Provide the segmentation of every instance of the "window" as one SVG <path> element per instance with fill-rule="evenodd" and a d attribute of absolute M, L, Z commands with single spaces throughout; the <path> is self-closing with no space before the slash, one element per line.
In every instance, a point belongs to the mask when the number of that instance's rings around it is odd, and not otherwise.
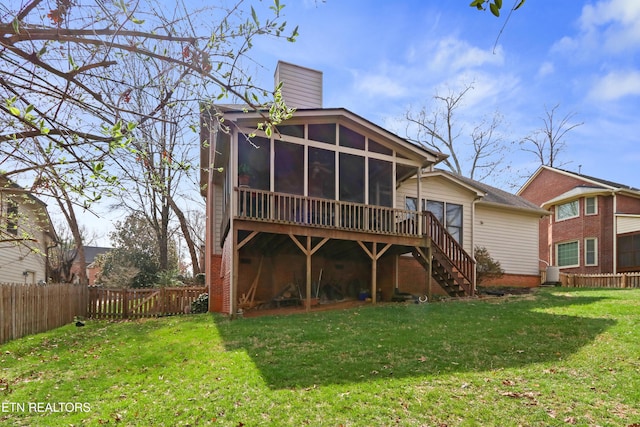
<path fill-rule="evenodd" d="M 302 138 L 304 138 L 304 125 L 281 125 L 277 126 L 277 132 L 278 132 L 283 135 L 287 135 Z"/>
<path fill-rule="evenodd" d="M 439 201 L 428 200 L 426 204 L 426 210 L 431 212 L 446 229 L 458 243 L 462 244 L 463 218 L 463 206 L 458 204 L 451 203 L 447 203 Z"/>
<path fill-rule="evenodd" d="M 445 224 L 444 213 L 445 212 L 444 207 L 444 202 L 443 202 L 428 200 L 426 206 L 426 210 L 430 212 L 443 224 Z"/>
<path fill-rule="evenodd" d="M 340 125 L 339 128 L 339 145 L 341 146 L 363 150 L 364 150 L 365 146 L 365 137 L 362 135 L 344 126 Z"/>
<path fill-rule="evenodd" d="M 564 220 L 580 216 L 579 215 L 579 200 L 575 200 L 570 202 L 556 206 L 556 221 Z"/>
<path fill-rule="evenodd" d="M 628 234 L 623 236 L 618 236 L 618 267 L 619 271 L 636 271 L 640 266 L 640 234 Z"/>
<path fill-rule="evenodd" d="M 7 232 L 17 236 L 18 230 L 18 204 L 11 200 L 8 201 L 7 208 L 7 213 L 6 228 Z"/>
<path fill-rule="evenodd" d="M 597 198 L 595 197 L 588 197 L 586 198 L 585 199 L 585 215 L 593 215 L 597 214 Z"/>
<path fill-rule="evenodd" d="M 368 151 L 388 155 L 393 155 L 393 151 L 392 150 L 373 140 L 369 139 L 368 144 Z"/>
<path fill-rule="evenodd" d="M 556 245 L 556 253 L 557 265 L 560 267 L 574 267 L 579 266 L 579 245 L 578 241 L 574 241 L 570 242 L 562 243 Z"/>
<path fill-rule="evenodd" d="M 371 158 L 369 161 L 369 196 L 368 203 L 373 205 L 391 207 L 393 206 L 393 170 L 392 163 L 385 161 Z"/>
<path fill-rule="evenodd" d="M 365 199 L 364 193 L 365 187 L 364 183 L 365 161 L 364 157 L 344 153 L 340 153 L 339 158 L 339 177 L 340 183 L 339 194 L 340 200 L 349 202 L 364 203 Z"/>
<path fill-rule="evenodd" d="M 244 137 L 240 134 L 238 146 L 238 169 L 243 168 L 250 176 L 249 186 L 254 189 L 266 190 L 270 190 L 270 151 L 271 143 L 270 139 L 259 137 L 254 137 L 250 139 Z"/>
<path fill-rule="evenodd" d="M 308 148 L 308 160 L 309 164 L 308 173 L 308 192 L 309 196 L 331 199 L 335 199 L 335 154 L 333 151 L 310 147 Z"/>
<path fill-rule="evenodd" d="M 411 211 L 416 211 L 417 209 L 417 198 L 413 197 L 408 197 L 408 195 L 405 199 L 405 209 Z"/>
<path fill-rule="evenodd" d="M 447 231 L 451 234 L 458 243 L 462 244 L 462 205 L 447 203 L 446 206 L 446 227 Z"/>
<path fill-rule="evenodd" d="M 585 265 L 589 266 L 593 266 L 597 265 L 597 238 L 585 238 Z"/>
<path fill-rule="evenodd" d="M 274 178 L 274 188 L 276 192 L 280 192 L 292 194 L 303 195 L 304 187 L 303 173 L 304 159 L 304 147 L 301 145 L 288 143 L 281 141 L 275 141 Z"/>
<path fill-rule="evenodd" d="M 335 145 L 336 141 L 336 124 L 308 124 L 308 139 L 311 140 L 326 143 Z"/>

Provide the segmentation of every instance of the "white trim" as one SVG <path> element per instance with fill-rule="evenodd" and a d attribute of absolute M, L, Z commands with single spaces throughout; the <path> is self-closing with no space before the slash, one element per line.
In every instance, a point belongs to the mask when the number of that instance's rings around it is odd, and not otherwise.
<path fill-rule="evenodd" d="M 587 266 L 597 266 L 598 264 L 598 238 L 596 237 L 588 237 L 584 239 L 584 265 Z M 588 247 L 587 242 L 589 241 L 593 241 L 594 243 L 594 263 L 588 263 L 587 258 L 587 253 Z"/>

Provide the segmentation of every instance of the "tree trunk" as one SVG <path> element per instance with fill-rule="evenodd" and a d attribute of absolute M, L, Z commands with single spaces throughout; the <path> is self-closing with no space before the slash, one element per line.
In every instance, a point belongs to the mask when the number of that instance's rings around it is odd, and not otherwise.
<path fill-rule="evenodd" d="M 169 204 L 176 215 L 179 221 L 182 232 L 190 254 L 192 265 L 192 271 L 195 279 L 196 275 L 202 272 L 199 261 L 198 252 L 195 244 L 190 232 L 185 215 L 184 214 L 171 197 L 168 197 Z"/>

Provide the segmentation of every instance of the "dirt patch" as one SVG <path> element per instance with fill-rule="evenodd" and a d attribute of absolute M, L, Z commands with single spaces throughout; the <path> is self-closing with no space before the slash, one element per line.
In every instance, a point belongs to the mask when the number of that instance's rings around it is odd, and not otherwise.
<path fill-rule="evenodd" d="M 270 315 L 281 315 L 298 314 L 307 312 L 305 305 L 303 300 L 301 305 L 276 308 L 259 308 L 243 311 L 242 316 L 246 318 Z M 310 308 L 309 312 L 314 312 L 345 309 L 362 306 L 371 303 L 353 299 L 355 300 L 347 300 L 336 302 L 328 302 L 315 305 Z"/>
<path fill-rule="evenodd" d="M 479 286 L 477 289 L 477 293 L 479 297 L 488 296 L 497 296 L 520 295 L 527 295 L 535 292 L 536 288 L 524 287 L 505 287 L 501 286 L 495 287 L 483 287 Z"/>

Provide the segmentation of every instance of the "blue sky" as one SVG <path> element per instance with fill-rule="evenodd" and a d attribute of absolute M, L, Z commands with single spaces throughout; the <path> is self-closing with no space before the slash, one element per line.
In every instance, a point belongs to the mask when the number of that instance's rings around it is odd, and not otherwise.
<path fill-rule="evenodd" d="M 636 174 L 640 160 L 640 135 L 637 117 L 640 95 L 640 0 L 527 0 L 523 7 L 512 15 L 502 34 L 505 16 L 498 19 L 488 12 L 479 12 L 469 7 L 470 0 L 453 1 L 415 0 L 280 0 L 286 5 L 283 12 L 290 27 L 298 25 L 300 36 L 295 44 L 273 39 L 257 40 L 251 57 L 255 60 L 254 80 L 271 89 L 277 60 L 282 60 L 322 71 L 324 79 L 324 106 L 345 108 L 400 135 L 405 136 L 404 112 L 431 105 L 432 97 L 471 84 L 475 87 L 465 98 L 465 107 L 460 110 L 459 123 L 470 127 L 484 115 L 499 111 L 504 117 L 502 133 L 505 140 L 518 141 L 541 126 L 545 110 L 559 104 L 556 120 L 573 113 L 573 123 L 585 123 L 567 134 L 566 148 L 560 158 L 563 168 L 640 188 L 640 175 Z M 515 143 L 507 158 L 513 172 L 494 177 L 488 182 L 514 192 L 539 165 L 533 155 L 523 152 Z M 103 213 L 102 226 L 95 227 L 96 218 L 88 214 L 85 224 L 98 235 L 97 244 L 109 245 Z M 255 1 L 256 8 L 271 5 L 271 0 Z M 210 1 L 190 0 L 194 8 Z M 505 10 L 514 2 L 505 0 Z"/>
<path fill-rule="evenodd" d="M 548 0 L 530 0 L 512 15 L 501 35 L 506 13 L 499 19 L 469 7 L 469 1 L 444 1 L 416 0 L 396 1 L 367 0 L 285 1 L 284 14 L 289 24 L 299 25 L 300 37 L 294 44 L 270 39 L 257 42 L 253 56 L 263 67 L 257 69 L 257 81 L 270 86 L 278 59 L 323 71 L 324 81 L 324 107 L 343 107 L 405 137 L 405 125 L 401 119 L 406 111 L 432 105 L 432 97 L 471 84 L 475 87 L 466 97 L 458 120 L 461 125 L 470 126 L 479 120 L 480 114 L 491 115 L 498 110 L 504 117 L 501 133 L 506 140 L 518 141 L 543 125 L 545 110 L 559 104 L 555 119 L 559 120 L 568 114 L 574 115 L 571 123 L 584 123 L 567 134 L 561 161 L 563 168 L 637 187 L 640 181 L 636 171 L 640 156 L 637 114 L 640 100 L 640 3 L 636 0 L 566 1 Z M 500 186 L 523 184 L 522 176 L 534 171 L 538 165 L 534 155 L 521 151 L 515 143 L 508 159 L 514 174 L 494 178 L 491 183 Z M 504 1 L 507 10 L 512 1 Z"/>

